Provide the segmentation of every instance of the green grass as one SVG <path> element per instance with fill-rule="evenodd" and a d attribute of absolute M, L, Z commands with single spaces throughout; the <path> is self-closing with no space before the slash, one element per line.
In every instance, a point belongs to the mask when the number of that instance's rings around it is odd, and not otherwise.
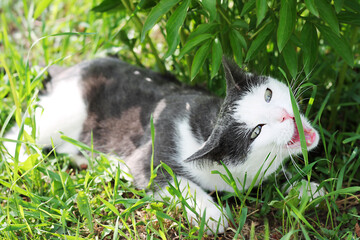
<path fill-rule="evenodd" d="M 335 75 L 341 74 L 341 79 L 356 79 L 342 83 L 347 96 L 332 99 L 333 89 L 318 80 L 327 75 L 323 71 L 330 60 L 320 54 L 320 63 L 312 74 L 312 82 L 318 86 L 312 91 L 306 92 L 301 105 L 316 125 L 321 135 L 320 147 L 313 153 L 309 153 L 309 163 L 305 164 L 301 158 L 295 158 L 305 175 L 311 173 L 312 178 L 328 191 L 326 195 L 311 203 L 307 194 L 298 200 L 298 191 L 292 190 L 288 195 L 284 195 L 281 187 L 276 184 L 287 180 L 280 173 L 258 187 L 251 187 L 249 191 L 235 188 L 233 193 L 214 194 L 214 198 L 223 204 L 232 225 L 224 235 L 206 236 L 202 234 L 206 225 L 203 221 L 198 229 L 189 225 L 184 210 L 185 200 L 180 198 L 180 206 L 168 198 L 161 202 L 155 201 L 143 190 L 135 189 L 130 182 L 120 178 L 121 172 L 119 168 L 112 168 L 105 154 L 87 156 L 93 167 L 85 172 L 71 167 L 68 157 L 54 153 L 43 155 L 33 142 L 35 132 L 27 132 L 19 141 L 28 142 L 30 157 L 25 163 L 21 163 L 15 158 L 13 163 L 5 162 L 6 151 L 0 144 L 0 239 L 175 239 L 214 239 L 218 237 L 224 239 L 242 238 L 247 239 L 360 239 L 359 227 L 360 217 L 360 156 L 359 152 L 360 132 L 359 94 L 360 84 L 358 72 L 343 73 L 335 70 Z M 94 13 L 89 10 L 101 1 L 46 1 L 19 1 L 3 0 L 0 4 L 0 98 L 0 141 L 4 140 L 3 135 L 13 124 L 34 126 L 33 116 L 34 104 L 45 77 L 47 67 L 55 63 L 68 66 L 83 60 L 106 54 L 119 54 L 131 63 L 141 62 L 147 66 L 154 66 L 157 61 L 142 44 L 138 54 L 121 41 L 117 34 L 128 23 L 123 13 Z M 328 127 L 333 109 L 334 101 L 341 120 L 334 126 Z M 286 164 L 295 175 L 290 181 L 305 178 L 289 160 Z M 231 184 L 235 181 L 230 174 L 222 177 Z M 307 104 L 306 93 L 314 99 L 314 103 Z M 86 147 L 75 141 L 80 148 L 94 151 L 91 146 Z M 167 48 L 160 44 L 157 51 L 165 53 Z M 179 193 L 175 184 L 172 188 L 174 194 Z M 165 42 L 161 36 L 152 41 Z M 178 74 L 184 77 L 178 69 Z"/>

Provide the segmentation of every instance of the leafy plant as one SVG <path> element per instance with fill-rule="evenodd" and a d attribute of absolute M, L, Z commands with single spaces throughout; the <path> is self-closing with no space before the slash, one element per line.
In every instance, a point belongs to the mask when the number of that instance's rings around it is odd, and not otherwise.
<path fill-rule="evenodd" d="M 359 144 L 360 140 L 360 102 L 359 45 L 360 3 L 356 0 L 279 0 L 162 0 L 158 1 L 146 0 L 132 1 L 128 0 L 60 1 L 18 1 L 3 0 L 0 4 L 0 124 L 0 141 L 8 141 L 2 136 L 14 123 L 22 127 L 18 142 L 26 142 L 30 150 L 30 157 L 23 163 L 18 162 L 19 148 L 13 162 L 4 161 L 6 151 L 0 142 L 0 209 L 0 238 L 5 239 L 114 239 L 175 238 L 198 239 L 203 237 L 204 221 L 198 229 L 190 226 L 175 202 L 157 202 L 142 191 L 133 188 L 130 183 L 121 178 L 121 169 L 112 170 L 106 155 L 86 156 L 93 167 L 86 172 L 69 168 L 69 159 L 53 150 L 50 155 L 43 155 L 34 143 L 35 132 L 24 131 L 29 126 L 34 127 L 34 104 L 49 66 L 53 64 L 71 65 L 82 60 L 105 54 L 118 55 L 124 60 L 162 72 L 169 71 L 186 84 L 203 86 L 218 95 L 225 95 L 225 85 L 221 64 L 222 55 L 233 58 L 243 69 L 283 79 L 292 79 L 289 83 L 300 106 L 317 127 L 321 135 L 320 148 L 308 154 L 308 165 L 300 158 L 293 159 L 288 168 L 295 176 L 288 180 L 283 176 L 272 176 L 272 180 L 244 193 L 237 186 L 231 176 L 220 175 L 233 186 L 235 192 L 215 196 L 224 204 L 231 226 L 224 237 L 233 238 L 306 238 L 350 239 L 358 237 L 360 168 Z M 313 202 L 306 195 L 296 200 L 298 193 L 295 188 L 286 197 L 276 182 L 295 182 L 308 173 L 328 191 L 326 195 Z M 64 136 L 64 140 L 71 142 L 81 150 L 99 153 L 91 147 Z M 170 187 L 173 195 L 180 195 L 175 187 Z"/>

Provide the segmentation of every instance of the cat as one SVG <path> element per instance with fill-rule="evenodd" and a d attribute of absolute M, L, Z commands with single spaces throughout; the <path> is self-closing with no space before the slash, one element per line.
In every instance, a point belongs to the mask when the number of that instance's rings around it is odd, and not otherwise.
<path fill-rule="evenodd" d="M 234 63 L 224 58 L 223 63 L 226 81 L 226 97 L 222 99 L 202 90 L 182 86 L 172 77 L 134 66 L 113 58 L 101 58 L 84 62 L 61 72 L 48 83 L 44 94 L 39 97 L 39 106 L 36 110 L 35 117 L 38 128 L 36 141 L 39 146 L 47 147 L 51 146 L 51 138 L 58 152 L 69 153 L 80 168 L 87 168 L 87 160 L 80 155 L 77 147 L 61 139 L 62 134 L 89 145 L 93 145 L 94 149 L 123 159 L 124 163 L 120 164 L 122 170 L 132 174 L 135 187 L 152 189 L 155 198 L 174 197 L 167 191 L 166 186 L 175 185 L 173 178 L 163 169 L 158 169 L 157 174 L 152 187 L 148 188 L 151 171 L 152 144 L 150 118 L 152 116 L 155 130 L 153 168 L 158 167 L 162 162 L 171 168 L 177 179 L 179 188 L 190 207 L 195 208 L 197 213 L 187 210 L 188 219 L 192 225 L 198 225 L 201 218 L 205 214 L 208 234 L 224 232 L 229 225 L 224 209 L 215 203 L 206 191 L 234 191 L 232 186 L 226 183 L 219 174 L 211 174 L 214 170 L 226 175 L 225 165 L 229 170 L 236 181 L 238 189 L 248 189 L 260 168 L 264 178 L 275 172 L 287 157 L 301 153 L 300 139 L 291 103 L 289 89 L 285 84 L 271 77 L 246 73 Z M 304 116 L 301 117 L 308 150 L 314 149 L 319 142 L 319 135 Z M 17 139 L 18 128 L 14 127 L 5 137 Z M 5 144 L 10 153 L 14 152 L 16 144 L 9 142 Z M 318 185 L 312 184 L 314 193 Z M 255 183 L 259 184 L 260 176 Z"/>

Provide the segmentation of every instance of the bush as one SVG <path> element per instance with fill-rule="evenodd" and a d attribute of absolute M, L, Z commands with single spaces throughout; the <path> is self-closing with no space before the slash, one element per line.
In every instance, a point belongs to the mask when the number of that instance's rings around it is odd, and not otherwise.
<path fill-rule="evenodd" d="M 229 194 L 221 197 L 226 203 L 226 209 L 236 224 L 226 237 L 234 237 L 241 235 L 245 238 L 287 238 L 299 234 L 304 238 L 323 238 L 334 239 L 359 236 L 359 211 L 360 159 L 359 152 L 360 130 L 360 80 L 359 67 L 360 63 L 359 44 L 360 4 L 357 0 L 281 0 L 233 0 L 168 0 L 154 1 L 146 0 L 132 1 L 128 0 L 56 1 L 41 0 L 34 2 L 5 0 L 0 3 L 1 28 L 0 41 L 0 95 L 2 99 L 0 106 L 0 140 L 14 117 L 19 125 L 35 125 L 32 118 L 23 117 L 26 111 L 33 117 L 33 106 L 48 66 L 55 63 L 69 65 L 99 55 L 117 55 L 124 60 L 162 72 L 168 71 L 176 75 L 179 80 L 190 85 L 200 85 L 220 96 L 224 96 L 225 86 L 221 64 L 222 55 L 233 58 L 239 66 L 249 71 L 272 76 L 289 82 L 295 92 L 300 105 L 319 130 L 322 140 L 319 148 L 310 155 L 311 163 L 304 167 L 301 157 L 288 166 L 296 173 L 307 172 L 327 190 L 328 194 L 322 198 L 320 206 L 302 200 L 297 208 L 291 193 L 285 200 L 272 182 L 259 189 L 262 194 L 252 192 L 241 211 L 232 201 Z M 0 158 L 0 191 L 4 193 L 0 201 L 0 236 L 5 239 L 92 238 L 114 239 L 118 236 L 129 239 L 149 237 L 199 239 L 197 230 L 185 224 L 183 218 L 171 204 L 158 203 L 147 197 L 145 191 L 138 191 L 119 179 L 120 171 L 112 172 L 105 156 L 95 160 L 90 156 L 91 161 L 98 161 L 98 166 L 85 172 L 69 168 L 69 160 L 62 155 L 54 162 L 46 156 L 33 154 L 25 164 L 9 163 Z M 31 146 L 33 132 L 25 137 Z M 0 147 L 3 156 L 4 148 Z"/>

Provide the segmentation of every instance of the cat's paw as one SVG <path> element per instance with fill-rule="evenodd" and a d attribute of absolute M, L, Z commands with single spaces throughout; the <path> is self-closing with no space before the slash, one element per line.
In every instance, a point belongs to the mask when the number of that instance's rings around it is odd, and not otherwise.
<path fill-rule="evenodd" d="M 88 169 L 89 165 L 89 163 L 87 159 L 83 156 L 77 155 L 71 155 L 70 160 L 71 158 L 71 165 L 72 165 L 77 168 L 81 170 L 85 170 Z"/>
<path fill-rule="evenodd" d="M 324 189 L 325 188 L 320 187 L 320 185 L 319 184 L 315 182 L 311 182 L 308 184 L 309 183 L 305 180 L 301 180 L 300 182 L 296 184 L 292 187 L 287 190 L 287 193 L 289 193 L 291 189 L 295 188 L 299 193 L 299 197 L 300 199 L 306 194 L 311 197 L 310 201 L 311 201 L 321 196 L 324 196 L 326 193 Z"/>
<path fill-rule="evenodd" d="M 206 222 L 205 223 L 206 232 L 208 235 L 212 235 L 215 233 L 224 233 L 229 225 L 227 219 L 225 215 L 225 211 L 222 207 L 217 206 L 216 203 L 215 203 L 211 201 L 206 204 L 203 204 L 207 206 L 202 206 L 198 208 L 198 217 L 194 212 L 190 211 L 187 211 L 188 218 L 192 226 L 200 227 L 202 221 Z M 204 215 L 204 211 L 205 213 L 205 219 L 203 219 Z M 222 208 L 222 210 L 218 209 Z"/>
<path fill-rule="evenodd" d="M 307 190 L 307 194 L 308 193 L 310 197 L 311 195 L 312 200 L 317 198 L 321 196 L 324 196 L 326 193 L 324 189 L 325 188 L 320 188 L 318 183 L 314 182 L 310 182 L 309 187 Z M 304 192 L 304 188 L 301 188 L 300 191 L 300 196 L 302 196 Z M 304 179 L 303 181 L 305 181 Z"/>

